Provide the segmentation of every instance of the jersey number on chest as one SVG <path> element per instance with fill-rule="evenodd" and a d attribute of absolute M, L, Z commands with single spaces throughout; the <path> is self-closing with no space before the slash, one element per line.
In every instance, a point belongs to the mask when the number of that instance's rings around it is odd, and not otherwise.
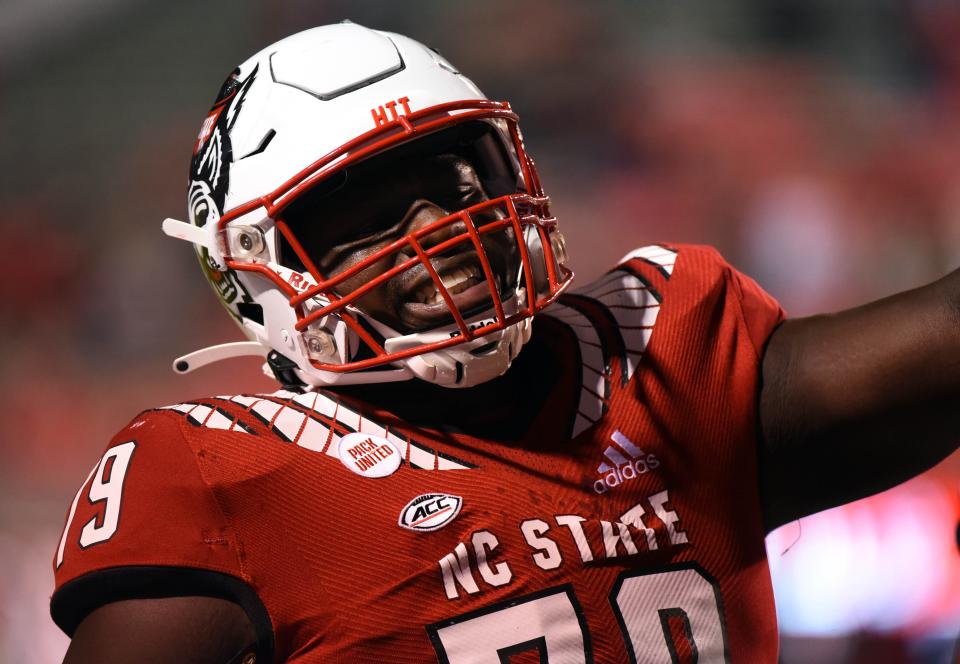
<path fill-rule="evenodd" d="M 716 583 L 693 565 L 681 565 L 654 572 L 625 571 L 616 580 L 609 594 L 609 601 L 622 633 L 629 661 L 633 663 L 696 662 L 703 664 L 728 661 L 727 642 L 720 594 Z M 513 655 L 528 651 L 538 652 L 541 664 L 588 664 L 593 662 L 593 651 L 586 617 L 571 585 L 566 584 L 488 607 L 431 625 L 427 629 L 440 661 L 445 664 L 503 664 Z"/>

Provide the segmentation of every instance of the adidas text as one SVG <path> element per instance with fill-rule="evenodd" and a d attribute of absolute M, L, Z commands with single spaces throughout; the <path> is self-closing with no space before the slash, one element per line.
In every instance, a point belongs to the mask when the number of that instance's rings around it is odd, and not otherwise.
<path fill-rule="evenodd" d="M 601 477 L 593 483 L 593 488 L 596 494 L 606 493 L 610 489 L 659 467 L 660 462 L 656 455 L 646 453 L 617 429 L 610 436 L 611 443 L 604 451 L 605 460 L 596 468 Z"/>
<path fill-rule="evenodd" d="M 631 480 L 656 468 L 660 465 L 656 455 L 649 454 L 644 458 L 631 460 L 627 463 L 611 470 L 604 474 L 601 478 L 596 480 L 593 484 L 594 491 L 598 494 L 602 494 L 624 482 Z"/>

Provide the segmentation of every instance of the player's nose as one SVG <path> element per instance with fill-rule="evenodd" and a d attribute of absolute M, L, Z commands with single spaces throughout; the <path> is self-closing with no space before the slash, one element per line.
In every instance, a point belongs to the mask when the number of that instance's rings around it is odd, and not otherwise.
<path fill-rule="evenodd" d="M 421 200 L 408 223 L 408 233 L 412 233 L 425 228 L 450 215 L 450 212 L 434 202 L 427 200 Z M 420 245 L 426 249 L 433 247 L 451 238 L 466 233 L 466 226 L 462 220 L 457 219 L 440 226 L 419 238 Z"/>

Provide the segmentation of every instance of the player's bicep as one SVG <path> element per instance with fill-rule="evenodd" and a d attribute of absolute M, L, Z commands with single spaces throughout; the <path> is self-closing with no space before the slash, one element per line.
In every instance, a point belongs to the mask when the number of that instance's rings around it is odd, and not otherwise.
<path fill-rule="evenodd" d="M 69 507 L 53 563 L 57 587 L 51 599 L 51 617 L 64 632 L 72 637 L 82 622 L 102 607 L 112 603 L 192 596 L 218 597 L 240 604 L 257 627 L 258 641 L 268 650 L 272 632 L 269 617 L 254 589 L 249 585 L 240 563 L 238 538 L 215 493 L 203 477 L 197 456 L 205 451 L 195 451 L 180 428 L 180 421 L 168 413 L 146 413 L 115 437 L 80 486 Z"/>
<path fill-rule="evenodd" d="M 63 664 L 140 664 L 178 662 L 186 664 L 240 664 L 247 655 L 254 652 L 255 631 L 243 608 L 228 600 L 205 597 L 177 597 L 161 599 L 145 599 L 110 602 L 93 611 L 78 625 Z"/>
<path fill-rule="evenodd" d="M 884 490 L 932 466 L 956 447 L 960 413 L 955 404 L 960 395 L 960 338 L 957 334 L 957 310 L 949 305 L 950 285 L 960 283 L 960 272 L 932 285 L 839 313 L 787 321 L 772 335 L 763 360 L 763 384 L 760 403 L 762 488 L 768 528 L 808 514 Z"/>

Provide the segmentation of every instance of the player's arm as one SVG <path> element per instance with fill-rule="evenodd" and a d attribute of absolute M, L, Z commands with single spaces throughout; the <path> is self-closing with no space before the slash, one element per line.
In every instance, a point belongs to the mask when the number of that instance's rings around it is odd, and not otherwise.
<path fill-rule="evenodd" d="M 762 365 L 760 472 L 766 526 L 769 530 L 794 519 L 887 489 L 935 465 L 957 448 L 960 437 L 960 270 L 930 285 L 836 314 L 788 320 L 776 328 L 767 345 Z"/>
<path fill-rule="evenodd" d="M 173 597 L 175 598 L 127 600 L 105 604 L 88 615 L 77 627 L 63 664 L 144 664 L 178 662 L 185 664 L 239 664 L 255 650 L 255 632 L 245 612 L 239 605 L 224 599 L 201 597 Z"/>
<path fill-rule="evenodd" d="M 187 418 L 179 411 L 164 409 L 142 413 L 114 438 L 74 495 L 53 561 L 56 586 L 51 599 L 51 617 L 72 640 L 66 662 L 227 662 L 247 646 L 254 646 L 259 661 L 272 660 L 273 641 L 271 617 L 241 563 L 239 536 L 202 473 L 199 458 L 184 433 Z"/>

